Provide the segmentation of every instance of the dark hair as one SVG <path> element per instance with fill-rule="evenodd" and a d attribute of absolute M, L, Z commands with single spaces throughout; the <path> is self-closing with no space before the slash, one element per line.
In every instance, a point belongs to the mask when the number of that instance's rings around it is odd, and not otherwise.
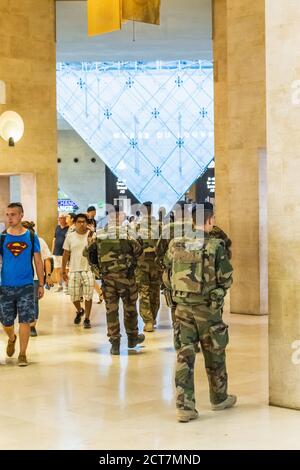
<path fill-rule="evenodd" d="M 80 213 L 76 215 L 74 219 L 75 224 L 79 218 L 81 218 L 85 219 L 85 220 L 88 224 L 88 219 L 87 215 L 83 213 Z"/>
<path fill-rule="evenodd" d="M 204 225 L 212 216 L 213 218 L 214 213 L 214 209 L 213 204 L 212 204 L 209 202 L 205 202 L 204 205 Z"/>
<path fill-rule="evenodd" d="M 176 205 L 181 208 L 182 213 L 183 212 L 185 208 L 185 206 L 189 205 L 185 202 L 187 201 L 181 200 L 177 202 Z"/>
<path fill-rule="evenodd" d="M 152 208 L 152 202 L 151 201 L 147 201 L 143 203 L 143 207 L 144 206 L 148 208 Z"/>
<path fill-rule="evenodd" d="M 8 208 L 19 208 L 23 214 L 24 212 L 23 205 L 19 202 L 12 202 L 14 203 L 10 203 L 7 207 Z"/>
<path fill-rule="evenodd" d="M 90 206 L 87 208 L 87 212 L 96 211 L 96 210 L 95 206 Z"/>
<path fill-rule="evenodd" d="M 210 218 L 213 217 L 214 213 L 214 209 L 212 204 L 208 202 L 206 202 L 199 204 L 195 204 L 193 208 L 192 209 L 192 215 L 194 220 L 195 220 L 197 213 L 197 208 L 200 207 L 202 208 L 203 206 L 203 219 L 204 226 Z"/>
<path fill-rule="evenodd" d="M 143 205 L 146 209 L 147 211 L 148 217 L 151 216 L 152 208 L 152 203 L 151 201 L 147 201 L 143 203 Z"/>
<path fill-rule="evenodd" d="M 69 217 L 74 221 L 76 217 L 76 214 L 75 214 L 71 212 L 72 213 L 68 213 Z"/>
<path fill-rule="evenodd" d="M 180 213 L 180 218 L 183 218 L 185 214 L 185 207 L 189 206 L 188 205 L 185 200 L 181 200 L 176 203 L 177 204 L 173 207 L 174 219 L 176 215 L 178 218 Z"/>
<path fill-rule="evenodd" d="M 211 211 L 205 211 L 204 209 L 204 223 L 205 225 L 207 221 L 213 217 L 214 213 Z"/>

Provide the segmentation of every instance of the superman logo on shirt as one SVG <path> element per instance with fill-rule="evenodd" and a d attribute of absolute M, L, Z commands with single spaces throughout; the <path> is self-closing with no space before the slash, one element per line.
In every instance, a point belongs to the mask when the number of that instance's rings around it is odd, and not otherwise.
<path fill-rule="evenodd" d="M 24 242 L 11 242 L 6 245 L 6 248 L 16 257 L 20 255 L 27 247 L 28 249 L 28 244 Z"/>

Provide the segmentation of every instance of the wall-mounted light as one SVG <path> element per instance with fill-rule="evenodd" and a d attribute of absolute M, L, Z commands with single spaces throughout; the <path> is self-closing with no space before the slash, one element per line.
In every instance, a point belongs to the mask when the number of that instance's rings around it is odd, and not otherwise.
<path fill-rule="evenodd" d="M 4 140 L 8 142 L 9 146 L 14 146 L 16 142 L 18 142 L 22 137 L 24 133 L 24 122 L 21 116 L 17 113 L 13 111 L 5 111 L 0 117 L 0 135 Z"/>

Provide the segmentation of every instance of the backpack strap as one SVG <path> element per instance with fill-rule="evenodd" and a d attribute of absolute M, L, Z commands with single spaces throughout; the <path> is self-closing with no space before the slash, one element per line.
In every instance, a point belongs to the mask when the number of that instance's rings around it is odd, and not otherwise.
<path fill-rule="evenodd" d="M 30 234 L 31 246 L 31 256 L 33 260 L 34 257 L 34 249 L 35 235 L 33 231 L 29 230 Z"/>
<path fill-rule="evenodd" d="M 92 242 L 89 246 L 85 248 L 83 252 L 83 256 L 86 256 L 92 271 L 95 275 L 96 279 L 100 279 L 101 277 L 101 271 L 102 269 L 100 263 L 99 265 L 98 246 L 98 237 L 96 240 Z"/>
<path fill-rule="evenodd" d="M 0 235 L 0 253 L 3 257 L 3 250 L 6 234 L 7 233 L 3 233 L 1 234 Z"/>
<path fill-rule="evenodd" d="M 31 256 L 32 272 L 34 277 L 34 264 L 33 266 L 34 260 L 34 246 L 35 238 L 35 234 L 32 230 L 28 229 L 30 234 L 31 248 Z"/>

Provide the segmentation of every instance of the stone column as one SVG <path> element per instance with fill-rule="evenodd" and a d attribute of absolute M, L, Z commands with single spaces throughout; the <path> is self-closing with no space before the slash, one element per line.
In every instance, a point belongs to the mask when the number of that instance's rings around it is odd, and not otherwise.
<path fill-rule="evenodd" d="M 10 184 L 9 177 L 7 176 L 0 176 L 0 224 L 4 222 L 5 221 L 6 207 L 10 200 Z M 1 226 L 0 228 L 0 234 L 1 232 Z"/>
<path fill-rule="evenodd" d="M 266 0 L 267 111 L 268 202 L 269 281 L 269 310 L 270 316 L 269 339 L 270 382 L 270 403 L 279 406 L 300 409 L 300 133 L 300 17 L 299 2 L 295 0 Z"/>
<path fill-rule="evenodd" d="M 214 93 L 215 131 L 215 170 L 216 186 L 215 191 L 217 224 L 221 226 L 227 233 L 230 233 L 230 222 L 229 218 L 230 208 L 229 166 L 227 144 L 228 111 L 227 80 L 227 0 L 214 0 L 213 7 L 213 34 L 214 56 Z"/>
<path fill-rule="evenodd" d="M 16 111 L 23 117 L 25 125 L 25 133 L 23 138 L 14 148 L 8 147 L 7 143 L 0 139 L 0 173 L 13 174 L 32 174 L 36 182 L 37 220 L 40 235 L 50 242 L 53 235 L 53 228 L 56 222 L 57 210 L 57 160 L 56 137 L 56 73 L 54 0 L 27 0 L 14 2 L 10 0 L 0 0 L 0 79 L 6 83 L 6 105 L 0 105 L 0 113 L 10 109 Z M 32 186 L 31 191 L 36 191 Z"/>
<path fill-rule="evenodd" d="M 21 200 L 23 205 L 24 211 L 24 219 L 30 221 L 37 221 L 37 208 L 36 193 L 37 195 L 36 186 L 36 178 L 34 174 L 22 174 L 20 177 L 20 188 Z M 37 223 L 36 228 L 37 232 L 39 232 L 39 227 Z"/>
<path fill-rule="evenodd" d="M 260 207 L 267 202 L 260 196 L 260 182 L 266 181 L 264 175 L 260 175 L 260 170 L 265 168 L 261 161 L 265 154 L 266 140 L 265 57 L 265 29 L 264 0 L 214 0 L 214 50 L 215 72 L 215 133 L 216 193 L 217 223 L 228 232 L 233 243 L 234 284 L 231 290 L 231 313 L 267 314 L 267 292 L 265 288 L 267 284 L 266 256 L 262 260 L 264 251 L 260 247 L 259 233 L 266 225 L 266 220 L 259 217 L 266 214 Z"/>

